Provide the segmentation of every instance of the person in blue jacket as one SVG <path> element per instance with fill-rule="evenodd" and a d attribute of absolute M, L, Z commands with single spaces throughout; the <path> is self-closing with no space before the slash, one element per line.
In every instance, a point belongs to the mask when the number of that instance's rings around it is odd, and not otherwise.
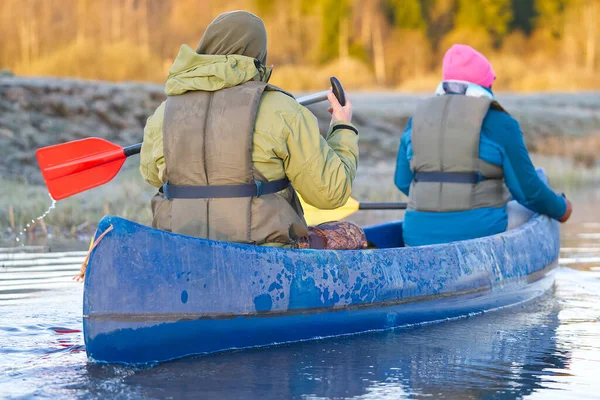
<path fill-rule="evenodd" d="M 511 198 L 533 212 L 544 214 L 564 223 L 571 216 L 572 208 L 570 201 L 552 191 L 538 175 L 529 156 L 519 124 L 497 102 L 491 89 L 496 76 L 489 61 L 481 54 L 469 46 L 456 44 L 447 51 L 443 60 L 443 81 L 439 84 L 435 96 L 422 102 L 409 122 L 401 140 L 395 175 L 395 185 L 410 198 L 404 224 L 404 242 L 410 247 L 471 239 L 495 234 L 505 231 L 509 223 L 508 203 Z"/>

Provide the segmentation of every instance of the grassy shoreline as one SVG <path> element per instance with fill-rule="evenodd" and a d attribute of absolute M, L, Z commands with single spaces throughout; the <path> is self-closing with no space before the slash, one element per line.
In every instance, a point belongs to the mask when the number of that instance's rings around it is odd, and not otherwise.
<path fill-rule="evenodd" d="M 106 214 L 114 214 L 146 224 L 151 223 L 150 199 L 155 192 L 154 188 L 144 182 L 136 168 L 129 168 L 123 171 L 110 183 L 100 187 L 57 202 L 56 206 L 44 219 L 43 223 L 32 224 L 26 235 L 31 240 L 47 235 L 50 239 L 61 238 L 81 240 L 88 240 L 95 230 L 98 221 Z M 0 179 L 0 183 L 10 195 L 3 197 L 0 201 L 0 239 L 12 240 L 30 223 L 45 212 L 51 206 L 52 201 L 45 186 L 37 184 L 28 184 L 11 180 Z"/>
<path fill-rule="evenodd" d="M 58 202 L 55 209 L 40 223 L 35 224 L 27 231 L 26 238 L 31 243 L 44 239 L 63 240 L 88 241 L 95 231 L 98 222 L 105 214 L 114 214 L 147 225 L 151 224 L 150 200 L 157 190 L 144 182 L 138 171 L 136 162 L 131 159 L 120 174 L 111 182 L 105 185 Z M 10 196 L 3 196 L 0 200 L 0 241 L 14 243 L 18 234 L 29 223 L 45 212 L 52 203 L 45 187 L 0 178 L 0 183 Z M 405 197 L 394 187 L 393 178 L 395 166 L 393 158 L 377 162 L 363 161 L 359 168 L 353 191 L 353 197 L 363 201 L 404 201 Z M 536 166 L 545 168 L 554 190 L 568 192 L 600 184 L 600 168 L 585 168 L 566 158 L 533 154 L 532 158 Z M 380 212 L 358 213 L 348 219 L 363 225 L 401 217 L 403 212 Z"/>

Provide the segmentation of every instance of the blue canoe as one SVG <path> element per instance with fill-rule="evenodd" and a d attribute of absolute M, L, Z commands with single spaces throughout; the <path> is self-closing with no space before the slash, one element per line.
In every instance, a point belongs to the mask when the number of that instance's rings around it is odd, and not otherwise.
<path fill-rule="evenodd" d="M 113 226 L 90 255 L 84 292 L 84 333 L 88 357 L 97 362 L 137 364 L 164 361 L 190 355 L 344 335 L 465 316 L 522 302 L 535 298 L 552 287 L 554 278 L 550 272 L 557 264 L 560 243 L 558 223 L 544 216 L 536 216 L 519 228 L 502 234 L 474 240 L 441 245 L 408 248 L 402 247 L 402 221 L 365 228 L 368 239 L 378 247 L 374 250 L 342 251 L 293 250 L 227 243 L 187 237 L 153 229 L 113 216 L 106 216 L 100 221 L 98 235 Z"/>

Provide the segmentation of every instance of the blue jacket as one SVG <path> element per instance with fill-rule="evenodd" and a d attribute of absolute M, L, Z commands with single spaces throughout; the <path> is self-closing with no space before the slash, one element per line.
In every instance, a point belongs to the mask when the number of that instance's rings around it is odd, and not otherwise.
<path fill-rule="evenodd" d="M 538 176 L 527 151 L 521 129 L 517 121 L 509 115 L 500 111 L 490 109 L 483 121 L 480 140 L 479 157 L 488 163 L 503 166 L 505 182 L 514 199 L 534 212 L 547 215 L 558 220 L 566 213 L 566 200 L 550 189 Z M 464 240 L 496 234 L 505 231 L 507 226 L 507 216 L 506 207 L 499 208 L 483 208 L 465 211 L 440 213 L 436 212 L 406 211 L 404 223 L 404 242 L 410 246 L 416 246 Z M 411 119 L 402 137 L 398 155 L 395 176 L 395 185 L 408 197 L 413 174 L 410 168 L 410 161 L 412 157 L 412 147 L 411 143 L 412 123 Z"/>

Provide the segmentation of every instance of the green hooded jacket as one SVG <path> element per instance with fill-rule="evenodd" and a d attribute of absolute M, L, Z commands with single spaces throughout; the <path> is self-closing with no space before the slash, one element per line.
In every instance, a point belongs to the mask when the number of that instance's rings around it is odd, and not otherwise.
<path fill-rule="evenodd" d="M 255 168 L 269 181 L 280 179 L 285 173 L 295 189 L 307 203 L 321 209 L 332 209 L 342 206 L 350 197 L 358 161 L 358 135 L 350 129 L 336 128 L 339 124 L 352 125 L 348 122 L 339 122 L 332 125 L 325 137 L 320 134 L 316 117 L 307 109 L 285 94 L 277 91 L 266 91 L 262 96 L 255 124 L 252 159 Z M 165 89 L 167 96 L 180 95 L 189 91 L 213 91 L 236 86 L 254 79 L 265 81 L 271 73 L 263 68 L 257 69 L 253 58 L 239 55 L 200 55 L 187 45 L 183 45 L 170 70 Z M 165 167 L 162 132 L 165 104 L 164 102 L 147 121 L 141 153 L 140 170 L 145 180 L 157 188 L 162 186 Z"/>

